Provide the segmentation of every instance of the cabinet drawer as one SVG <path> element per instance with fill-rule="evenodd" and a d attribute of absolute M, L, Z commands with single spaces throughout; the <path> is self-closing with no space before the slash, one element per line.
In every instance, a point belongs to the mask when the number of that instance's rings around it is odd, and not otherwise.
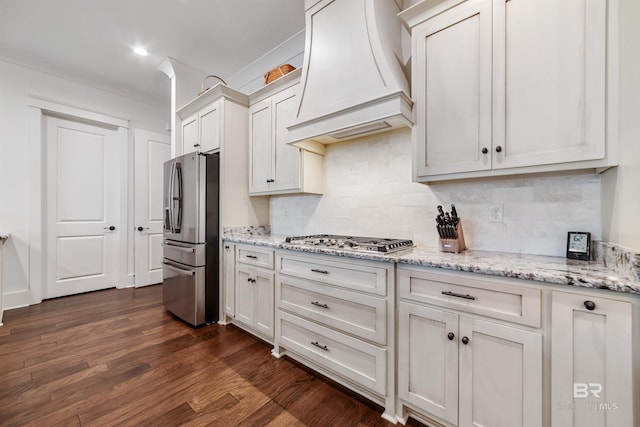
<path fill-rule="evenodd" d="M 539 289 L 501 283 L 497 281 L 471 278 L 460 275 L 435 273 L 424 270 L 400 267 L 398 271 L 398 289 L 399 297 L 409 300 L 432 304 L 442 307 L 448 307 L 463 312 L 467 312 L 535 327 L 540 327 L 541 315 L 541 293 Z"/>
<path fill-rule="evenodd" d="M 284 309 L 326 325 L 374 342 L 385 345 L 387 332 L 386 323 L 387 308 L 385 299 L 353 292 L 294 277 L 277 274 L 276 299 L 279 308 Z"/>
<path fill-rule="evenodd" d="M 269 249 L 264 249 L 251 246 L 244 246 L 236 245 L 236 262 L 241 263 L 248 264 L 265 268 L 273 269 L 274 261 L 274 251 Z"/>
<path fill-rule="evenodd" d="M 358 384 L 382 395 L 386 395 L 386 350 L 363 342 L 284 312 L 280 312 L 278 317 L 279 339 L 280 345 L 289 350 L 296 353 L 321 366 L 331 370 L 348 379 Z"/>
<path fill-rule="evenodd" d="M 347 262 L 331 260 L 321 256 L 302 256 L 286 253 L 279 253 L 276 257 L 276 268 L 280 273 L 313 280 L 353 290 L 363 291 L 383 296 L 387 295 L 388 268 L 380 267 L 377 263 L 367 261 Z"/>

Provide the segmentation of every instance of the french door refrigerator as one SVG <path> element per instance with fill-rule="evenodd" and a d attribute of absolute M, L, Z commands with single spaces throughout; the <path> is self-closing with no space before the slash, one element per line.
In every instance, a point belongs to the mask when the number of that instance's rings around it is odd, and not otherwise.
<path fill-rule="evenodd" d="M 164 191 L 163 270 L 163 302 L 166 309 L 185 321 L 195 326 L 219 321 L 219 248 L 220 244 L 219 223 L 219 154 L 190 153 L 167 161 L 164 165 Z"/>

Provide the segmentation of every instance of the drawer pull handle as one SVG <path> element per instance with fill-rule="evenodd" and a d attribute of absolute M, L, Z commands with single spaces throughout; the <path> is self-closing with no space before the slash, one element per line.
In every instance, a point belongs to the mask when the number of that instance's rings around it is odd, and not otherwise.
<path fill-rule="evenodd" d="M 247 281 L 253 283 L 257 282 L 256 281 L 256 279 L 250 278 L 248 278 Z"/>
<path fill-rule="evenodd" d="M 327 304 L 326 303 L 324 304 L 317 301 L 312 301 L 311 304 L 319 307 L 327 309 L 329 308 Z"/>
<path fill-rule="evenodd" d="M 464 345 L 467 345 L 469 342 L 470 341 L 468 337 L 464 336 L 461 340 Z"/>
<path fill-rule="evenodd" d="M 455 338 L 455 334 L 453 332 L 449 332 L 447 336 L 447 338 L 451 341 Z"/>
<path fill-rule="evenodd" d="M 311 344 L 325 351 L 329 351 L 326 345 L 322 345 L 317 341 L 312 341 Z"/>
<path fill-rule="evenodd" d="M 587 310 L 591 311 L 595 309 L 596 308 L 596 304 L 593 301 L 587 300 L 588 301 L 584 301 L 584 305 Z"/>
<path fill-rule="evenodd" d="M 247 258 L 255 259 L 259 258 L 257 256 L 253 255 L 246 255 Z"/>
<path fill-rule="evenodd" d="M 329 274 L 329 272 L 325 270 L 313 269 L 310 270 L 313 272 L 324 274 Z"/>
<path fill-rule="evenodd" d="M 455 293 L 450 291 L 442 291 L 441 293 L 444 295 L 460 298 L 471 300 L 475 300 L 477 298 L 468 294 L 464 295 L 464 294 Z"/>

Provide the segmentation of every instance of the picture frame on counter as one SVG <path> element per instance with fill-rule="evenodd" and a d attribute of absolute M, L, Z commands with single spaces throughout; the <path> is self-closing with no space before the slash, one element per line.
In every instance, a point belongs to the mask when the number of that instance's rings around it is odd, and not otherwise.
<path fill-rule="evenodd" d="M 566 255 L 567 259 L 581 260 L 586 261 L 590 261 L 591 236 L 589 232 L 581 232 L 569 231 L 567 237 L 567 246 Z"/>

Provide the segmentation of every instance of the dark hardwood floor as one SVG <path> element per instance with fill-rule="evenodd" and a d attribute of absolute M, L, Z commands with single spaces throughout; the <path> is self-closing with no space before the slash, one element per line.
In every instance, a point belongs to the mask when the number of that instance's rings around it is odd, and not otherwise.
<path fill-rule="evenodd" d="M 392 425 L 380 417 L 382 409 L 287 359 L 276 359 L 269 354 L 271 347 L 234 326 L 215 325 L 192 328 L 166 312 L 161 301 L 161 286 L 157 285 L 138 289 L 108 290 L 49 300 L 37 305 L 7 311 L 4 315 L 4 326 L 0 328 L 0 425 L 94 425 L 98 426 L 145 425 L 285 426 L 290 425 L 326 426 L 379 426 Z"/>

